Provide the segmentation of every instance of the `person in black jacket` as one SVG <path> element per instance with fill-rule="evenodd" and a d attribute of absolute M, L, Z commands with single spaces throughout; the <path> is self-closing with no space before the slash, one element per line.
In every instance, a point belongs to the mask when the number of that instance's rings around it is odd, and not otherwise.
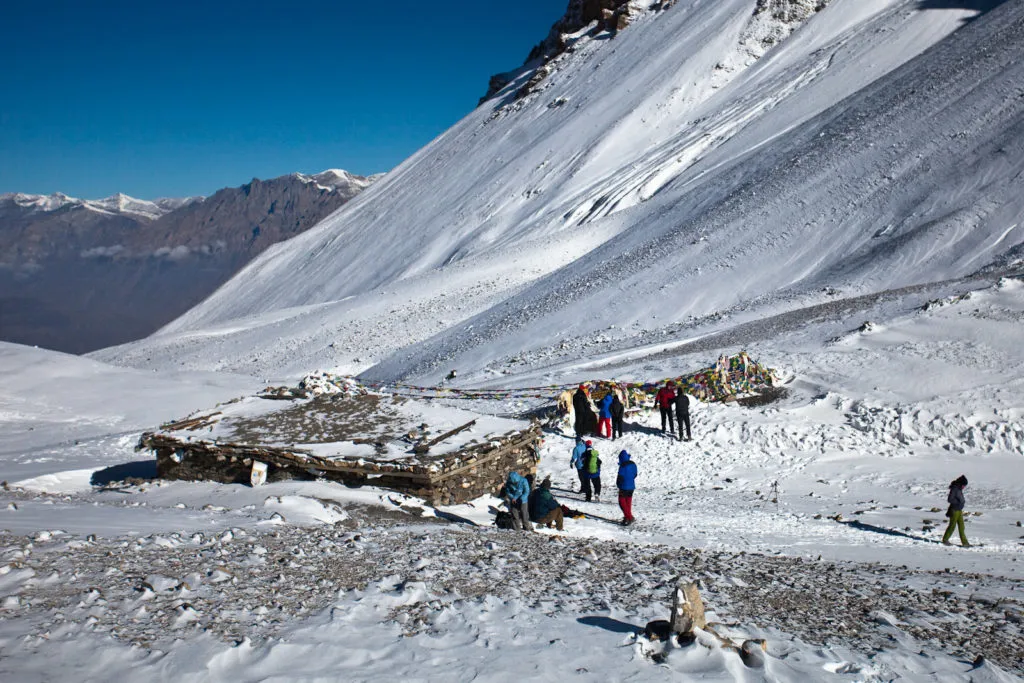
<path fill-rule="evenodd" d="M 623 432 L 624 414 L 625 408 L 617 393 L 613 393 L 613 399 L 611 405 L 612 433 L 612 439 L 622 436 Z"/>
<path fill-rule="evenodd" d="M 573 396 L 574 424 L 574 429 L 577 437 L 581 437 L 595 434 L 597 430 L 597 418 L 592 408 L 584 385 L 580 385 L 578 389 Z"/>
<path fill-rule="evenodd" d="M 961 543 L 963 547 L 970 547 L 965 531 L 963 512 L 965 501 L 963 490 L 968 484 L 966 476 L 962 475 L 950 484 L 947 500 L 949 506 L 946 515 L 949 519 L 949 523 L 942 540 L 943 545 L 950 545 L 949 540 L 955 527 L 958 528 Z"/>
<path fill-rule="evenodd" d="M 685 440 L 691 440 L 690 420 L 689 409 L 689 401 L 688 397 L 680 386 L 677 392 L 674 403 L 677 423 L 679 428 L 679 439 L 683 441 L 683 429 L 685 423 L 686 436 Z"/>

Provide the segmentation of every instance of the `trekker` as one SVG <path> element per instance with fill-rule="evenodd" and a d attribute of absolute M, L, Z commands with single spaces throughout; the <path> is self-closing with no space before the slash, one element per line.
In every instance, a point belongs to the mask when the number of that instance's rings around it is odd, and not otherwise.
<path fill-rule="evenodd" d="M 637 467 L 626 450 L 622 450 L 619 455 L 619 469 L 616 483 L 618 490 L 618 503 L 624 515 L 622 525 L 627 526 L 634 522 L 632 511 L 632 500 L 635 488 L 635 479 L 637 475 Z"/>
<path fill-rule="evenodd" d="M 530 494 L 528 507 L 531 521 L 542 526 L 550 528 L 553 523 L 557 529 L 562 532 L 564 523 L 564 513 L 561 506 L 553 496 L 550 491 L 551 484 L 550 477 L 546 477 L 537 489 Z"/>
<path fill-rule="evenodd" d="M 667 382 L 663 388 L 656 394 L 656 402 L 660 410 L 661 418 L 661 425 L 662 432 L 666 432 L 666 421 L 668 426 L 668 430 L 674 435 L 675 431 L 673 421 L 673 409 L 676 396 L 672 382 Z"/>
<path fill-rule="evenodd" d="M 577 436 L 575 447 L 573 448 L 570 465 L 576 469 L 580 486 L 578 493 L 585 493 L 587 486 L 587 479 L 585 471 L 585 465 L 583 456 L 587 449 L 587 445 L 581 437 Z"/>
<path fill-rule="evenodd" d="M 573 396 L 574 424 L 574 429 L 577 437 L 582 437 L 586 435 L 595 433 L 597 429 L 597 419 L 591 407 L 589 397 L 587 394 L 585 386 L 581 384 Z"/>
<path fill-rule="evenodd" d="M 949 541 L 955 526 L 958 530 L 962 547 L 970 547 L 965 531 L 963 511 L 965 504 L 963 489 L 967 486 L 968 482 L 966 476 L 962 475 L 950 483 L 947 499 L 949 506 L 946 515 L 950 520 L 942 540 L 943 545 L 951 545 Z"/>
<path fill-rule="evenodd" d="M 514 471 L 509 473 L 504 489 L 505 502 L 512 516 L 512 528 L 516 530 L 533 531 L 529 518 L 528 505 L 530 490 L 529 482 L 521 475 Z"/>
<path fill-rule="evenodd" d="M 691 438 L 689 407 L 689 398 L 680 387 L 677 393 L 674 403 L 676 418 L 679 429 L 679 439 L 683 441 L 683 428 L 685 423 L 686 436 L 685 440 L 690 442 Z"/>
<path fill-rule="evenodd" d="M 623 432 L 624 416 L 625 408 L 617 393 L 613 393 L 613 399 L 610 407 L 612 423 L 612 440 L 622 436 Z"/>
<path fill-rule="evenodd" d="M 585 468 L 587 479 L 587 483 L 585 486 L 585 501 L 590 502 L 592 498 L 591 492 L 593 489 L 593 496 L 596 502 L 600 502 L 601 483 L 600 474 L 601 459 L 597 450 L 593 449 L 591 441 L 586 441 L 587 450 L 584 455 Z"/>
<path fill-rule="evenodd" d="M 605 438 L 612 438 L 612 416 L 611 407 L 613 400 L 613 392 L 609 391 L 607 395 L 601 399 L 598 405 L 599 409 L 599 418 L 598 434 Z"/>

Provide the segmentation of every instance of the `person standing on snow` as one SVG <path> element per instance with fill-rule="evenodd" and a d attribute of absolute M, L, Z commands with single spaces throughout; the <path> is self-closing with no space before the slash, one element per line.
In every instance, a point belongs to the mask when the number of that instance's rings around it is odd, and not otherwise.
<path fill-rule="evenodd" d="M 665 386 L 656 394 L 656 403 L 660 409 L 661 419 L 661 425 L 662 432 L 666 432 L 666 421 L 668 426 L 668 430 L 674 435 L 675 431 L 673 420 L 673 409 L 676 396 L 672 382 L 666 382 Z"/>
<path fill-rule="evenodd" d="M 573 396 L 574 424 L 574 429 L 577 437 L 582 437 L 586 435 L 595 433 L 597 426 L 597 419 L 591 407 L 589 398 L 586 392 L 585 386 L 581 384 Z"/>
<path fill-rule="evenodd" d="M 634 522 L 632 511 L 632 500 L 635 489 L 635 481 L 637 474 L 637 467 L 626 450 L 622 450 L 619 455 L 619 466 L 616 484 L 618 489 L 618 503 L 624 515 L 622 525 L 627 526 Z"/>
<path fill-rule="evenodd" d="M 580 485 L 579 493 L 585 493 L 588 487 L 587 483 L 588 479 L 585 472 L 585 463 L 583 457 L 587 449 L 587 445 L 581 437 L 577 436 L 576 443 L 571 456 L 570 465 L 575 468 Z"/>
<path fill-rule="evenodd" d="M 960 540 L 963 547 L 970 547 L 965 531 L 963 510 L 965 503 L 963 490 L 968 484 L 966 476 L 962 475 L 950 483 L 947 499 L 949 506 L 946 515 L 950 520 L 942 539 L 943 545 L 950 545 L 949 540 L 955 527 L 958 529 Z"/>
<path fill-rule="evenodd" d="M 531 520 L 536 524 L 550 528 L 553 523 L 559 531 L 563 531 L 564 519 L 564 514 L 560 505 L 550 492 L 551 481 L 550 477 L 546 477 L 537 489 L 530 494 L 528 506 Z"/>
<path fill-rule="evenodd" d="M 689 406 L 689 399 L 680 386 L 675 398 L 674 403 L 676 418 L 679 429 L 679 439 L 683 441 L 683 428 L 685 423 L 686 436 L 685 440 L 690 441 L 691 437 Z"/>
<path fill-rule="evenodd" d="M 529 482 L 521 475 L 514 471 L 509 473 L 504 488 L 504 494 L 505 502 L 512 516 L 512 528 L 516 530 L 533 531 L 529 518 L 528 505 L 530 490 Z"/>
<path fill-rule="evenodd" d="M 612 416 L 611 407 L 613 400 L 613 392 L 609 391 L 607 395 L 602 398 L 598 404 L 599 412 L 599 417 L 598 434 L 603 437 L 608 438 L 612 438 Z"/>
<path fill-rule="evenodd" d="M 625 408 L 617 393 L 613 393 L 613 399 L 610 407 L 612 423 L 612 439 L 621 437 L 623 432 L 624 414 Z"/>
<path fill-rule="evenodd" d="M 600 502 L 601 483 L 600 472 L 601 460 L 599 456 L 598 451 L 592 448 L 592 442 L 588 440 L 585 442 L 587 449 L 584 455 L 585 473 L 587 477 L 584 492 L 586 501 L 590 502 L 592 498 L 592 489 L 595 501 Z"/>

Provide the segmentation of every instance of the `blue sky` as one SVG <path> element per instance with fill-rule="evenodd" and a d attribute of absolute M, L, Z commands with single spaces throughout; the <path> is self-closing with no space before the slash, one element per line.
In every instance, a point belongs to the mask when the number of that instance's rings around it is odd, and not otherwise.
<path fill-rule="evenodd" d="M 0 192 L 61 193 L 96 199 L 119 191 L 141 198 L 209 194 L 219 188 L 289 173 L 341 168 L 363 174 L 386 171 L 445 130 L 475 106 L 491 74 L 516 68 L 564 10 L 568 0 L 533 0 L 511 5 L 478 0 L 357 2 L 301 3 L 219 0 L 160 3 L 109 0 L 40 2 L 13 0 L 4 6 L 0 35 Z"/>

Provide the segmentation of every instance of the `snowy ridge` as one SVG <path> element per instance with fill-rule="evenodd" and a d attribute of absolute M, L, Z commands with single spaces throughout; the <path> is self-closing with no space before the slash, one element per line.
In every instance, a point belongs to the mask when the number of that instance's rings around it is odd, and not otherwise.
<path fill-rule="evenodd" d="M 1014 149 L 1015 99 L 994 110 L 986 104 L 1010 87 L 1013 67 L 988 61 L 994 78 L 980 81 L 947 67 L 942 51 L 968 54 L 1020 8 L 1008 4 L 963 26 L 971 11 L 934 11 L 894 0 L 832 2 L 723 86 L 717 64 L 737 50 L 757 3 L 729 0 L 717 3 L 683 3 L 641 16 L 611 41 L 590 41 L 557 57 L 539 90 L 516 102 L 502 95 L 477 110 L 314 229 L 269 251 L 151 343 L 183 358 L 205 356 L 200 336 L 188 341 L 189 332 L 239 319 L 294 317 L 311 304 L 328 306 L 313 328 L 295 319 L 278 346 L 263 347 L 255 363 L 270 370 L 284 360 L 294 377 L 325 366 L 351 366 L 364 352 L 324 351 L 320 336 L 347 335 L 342 310 L 429 281 L 441 283 L 453 265 L 482 279 L 497 260 L 518 264 L 521 276 L 493 288 L 486 305 L 446 319 L 452 325 L 478 314 L 470 333 L 427 316 L 406 322 L 419 331 L 401 336 L 410 343 L 438 334 L 429 347 L 395 357 L 374 376 L 440 376 L 445 365 L 479 369 L 498 359 L 559 346 L 566 338 L 597 337 L 614 324 L 622 344 L 678 321 L 814 297 L 826 286 L 857 294 L 968 273 L 1000 258 L 1022 239 L 1015 216 L 1015 156 L 978 153 L 984 147 Z M 978 108 L 941 108 L 937 91 L 914 88 L 918 80 L 948 82 Z M 576 234 L 577 251 L 559 263 L 540 258 L 546 243 L 562 243 L 564 234 Z M 148 357 L 144 345 L 105 356 Z M 222 345 L 224 367 L 241 367 Z M 674 273 L 653 298 L 651 283 Z M 969 136 L 959 136 L 971 120 L 980 122 Z M 245 337 L 247 325 L 227 325 Z"/>
<path fill-rule="evenodd" d="M 294 176 L 303 182 L 316 185 L 320 189 L 331 192 L 339 192 L 353 195 L 365 189 L 384 175 L 378 174 L 365 177 L 354 175 L 344 170 L 336 169 L 329 169 L 318 174 L 310 175 L 295 173 Z"/>
<path fill-rule="evenodd" d="M 0 203 L 9 202 L 21 207 L 41 212 L 52 212 L 68 207 L 81 208 L 107 214 L 127 214 L 149 219 L 155 219 L 179 207 L 196 200 L 198 198 L 162 199 L 154 202 L 137 199 L 121 193 L 100 200 L 82 200 L 59 193 L 48 195 L 36 195 L 21 193 L 7 193 L 0 196 Z"/>

